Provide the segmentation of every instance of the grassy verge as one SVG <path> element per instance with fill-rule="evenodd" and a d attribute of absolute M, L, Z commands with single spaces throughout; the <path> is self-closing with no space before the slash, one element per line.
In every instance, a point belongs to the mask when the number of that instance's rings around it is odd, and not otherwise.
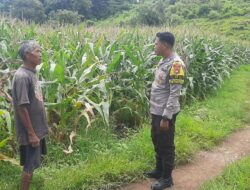
<path fill-rule="evenodd" d="M 220 190 L 244 190 L 248 190 L 250 187 L 250 157 L 247 157 L 230 165 L 225 169 L 222 175 L 204 184 L 200 189 L 201 190 L 215 190 L 213 189 Z"/>
<path fill-rule="evenodd" d="M 138 132 L 124 139 L 119 139 L 114 136 L 111 131 L 100 127 L 93 128 L 87 136 L 84 132 L 79 133 L 74 146 L 74 153 L 66 157 L 62 152 L 62 146 L 51 143 L 49 145 L 49 154 L 45 161 L 45 167 L 36 171 L 34 181 L 31 189 L 43 189 L 47 190 L 62 189 L 109 189 L 120 186 L 122 184 L 131 182 L 143 177 L 142 175 L 143 171 L 152 168 L 154 164 L 154 155 L 150 137 L 150 131 L 149 124 L 145 124 Z M 250 65 L 243 65 L 232 74 L 231 78 L 226 80 L 222 88 L 214 94 L 209 96 L 206 101 L 196 103 L 185 107 L 178 118 L 176 136 L 177 164 L 183 164 L 188 162 L 199 149 L 210 149 L 216 145 L 229 134 L 236 130 L 245 126 L 245 124 L 250 122 L 249 114 L 250 100 L 249 87 L 250 89 Z M 20 169 L 0 161 L 0 189 L 14 189 L 18 187 Z"/>
<path fill-rule="evenodd" d="M 249 14 L 245 16 L 235 16 L 230 18 L 220 19 L 213 19 L 215 20 L 207 19 L 199 19 L 192 21 L 188 21 L 186 22 L 190 24 L 190 26 L 194 26 L 194 25 L 206 31 L 205 29 L 209 28 L 210 31 L 214 31 L 215 33 L 223 35 L 230 39 L 235 39 L 238 43 L 240 38 L 241 41 L 239 42 L 241 42 L 245 41 L 246 45 L 249 45 L 250 39 L 249 31 L 250 29 L 250 24 L 249 18 L 250 20 L 250 14 Z"/>

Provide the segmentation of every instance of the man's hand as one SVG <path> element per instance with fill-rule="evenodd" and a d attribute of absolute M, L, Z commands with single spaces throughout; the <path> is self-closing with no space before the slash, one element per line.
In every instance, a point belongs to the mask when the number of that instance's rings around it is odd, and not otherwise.
<path fill-rule="evenodd" d="M 40 143 L 40 140 L 35 133 L 31 133 L 33 134 L 29 134 L 28 137 L 29 142 L 33 148 L 39 147 Z"/>
<path fill-rule="evenodd" d="M 168 131 L 169 129 L 169 121 L 165 120 L 162 119 L 160 123 L 160 130 L 163 131 Z"/>

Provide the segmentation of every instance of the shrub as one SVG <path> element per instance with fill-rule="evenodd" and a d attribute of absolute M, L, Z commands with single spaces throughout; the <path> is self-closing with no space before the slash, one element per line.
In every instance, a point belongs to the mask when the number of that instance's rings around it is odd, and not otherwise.
<path fill-rule="evenodd" d="M 218 16 L 220 16 L 218 12 L 214 10 L 210 11 L 210 12 L 208 16 L 210 19 L 215 19 L 220 17 Z"/>
<path fill-rule="evenodd" d="M 59 10 L 55 12 L 55 11 L 50 12 L 49 16 L 51 20 L 55 20 L 61 24 L 65 23 L 69 23 L 76 24 L 80 23 L 83 18 L 83 16 L 78 14 L 77 12 L 66 10 Z"/>

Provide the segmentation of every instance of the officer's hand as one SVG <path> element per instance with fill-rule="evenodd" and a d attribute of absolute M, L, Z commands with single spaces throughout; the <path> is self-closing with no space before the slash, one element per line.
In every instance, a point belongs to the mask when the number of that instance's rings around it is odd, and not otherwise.
<path fill-rule="evenodd" d="M 168 131 L 169 127 L 169 121 L 164 120 L 162 119 L 160 123 L 160 130 L 163 131 Z"/>

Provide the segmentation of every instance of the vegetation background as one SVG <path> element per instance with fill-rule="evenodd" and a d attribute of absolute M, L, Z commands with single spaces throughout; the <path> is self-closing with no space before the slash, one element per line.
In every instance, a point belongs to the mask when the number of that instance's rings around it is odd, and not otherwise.
<path fill-rule="evenodd" d="M 43 63 L 38 69 L 39 78 L 42 85 L 50 129 L 48 140 L 49 152 L 43 163 L 43 167 L 37 171 L 31 189 L 111 189 L 142 178 L 142 173 L 154 165 L 153 149 L 150 138 L 150 116 L 148 112 L 148 100 L 155 66 L 160 59 L 153 54 L 155 33 L 159 31 L 171 31 L 176 34 L 177 39 L 176 50 L 188 66 L 188 75 L 181 95 L 182 111 L 177 123 L 176 141 L 177 151 L 176 164 L 184 164 L 190 161 L 195 153 L 201 149 L 210 149 L 223 140 L 227 135 L 249 123 L 249 103 L 250 69 L 249 65 L 250 25 L 250 2 L 246 0 L 159 0 L 155 1 L 147 0 L 47 0 L 0 0 L 0 7 L 0 135 L 0 189 L 17 189 L 19 185 L 19 177 L 21 169 L 18 165 L 18 147 L 16 143 L 11 98 L 11 82 L 14 72 L 22 63 L 17 54 L 21 40 L 37 39 L 43 48 Z M 228 178 L 227 173 L 239 166 L 237 165 L 229 168 L 222 177 L 206 185 L 205 189 L 213 189 L 223 182 L 235 181 L 234 177 Z M 250 183 L 246 180 L 248 173 L 235 170 L 235 175 L 240 174 L 242 182 L 240 187 L 249 187 Z M 249 165 L 248 158 L 238 164 Z M 227 186 L 220 186 L 222 190 Z"/>

